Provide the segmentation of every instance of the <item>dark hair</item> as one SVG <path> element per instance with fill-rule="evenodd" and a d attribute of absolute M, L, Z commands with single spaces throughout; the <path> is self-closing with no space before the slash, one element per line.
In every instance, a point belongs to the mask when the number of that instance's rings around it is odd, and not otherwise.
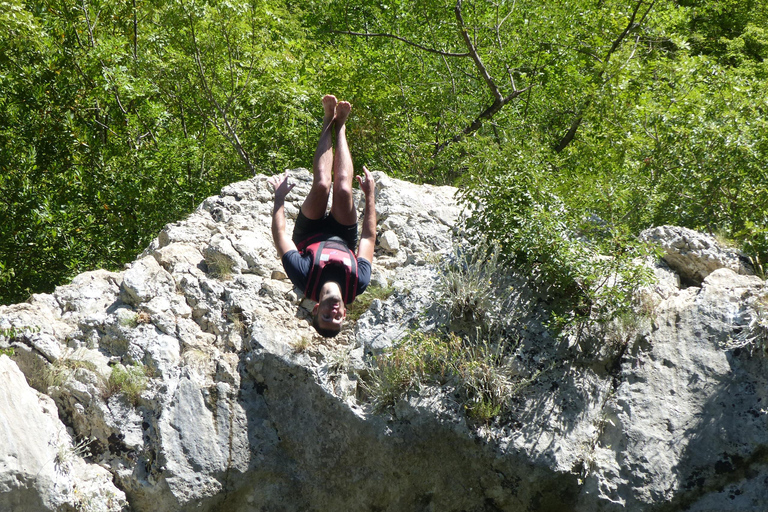
<path fill-rule="evenodd" d="M 341 327 L 337 330 L 329 329 L 320 327 L 319 322 L 319 315 L 314 315 L 313 318 L 312 324 L 316 331 L 322 336 L 326 338 L 331 338 L 337 336 L 341 331 Z"/>

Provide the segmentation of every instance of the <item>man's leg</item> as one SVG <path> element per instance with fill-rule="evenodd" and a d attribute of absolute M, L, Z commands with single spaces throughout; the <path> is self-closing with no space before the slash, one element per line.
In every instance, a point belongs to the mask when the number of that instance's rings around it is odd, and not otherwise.
<path fill-rule="evenodd" d="M 332 170 L 334 158 L 332 146 L 332 132 L 337 99 L 331 95 L 325 95 L 322 100 L 324 111 L 323 125 L 313 161 L 313 185 L 302 205 L 301 210 L 308 219 L 316 220 L 324 217 L 326 211 L 328 199 L 332 183 Z"/>
<path fill-rule="evenodd" d="M 336 136 L 336 150 L 333 161 L 333 201 L 330 214 L 342 225 L 351 225 L 357 223 L 357 213 L 353 201 L 352 183 L 354 175 L 353 163 L 346 139 L 345 124 L 351 109 L 351 105 L 345 101 L 337 103 L 336 110 L 335 126 Z"/>

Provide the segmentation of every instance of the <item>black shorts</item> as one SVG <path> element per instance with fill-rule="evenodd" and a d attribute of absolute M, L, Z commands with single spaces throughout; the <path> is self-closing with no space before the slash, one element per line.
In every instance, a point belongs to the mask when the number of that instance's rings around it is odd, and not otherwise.
<path fill-rule="evenodd" d="M 357 246 L 358 228 L 357 224 L 350 225 L 346 226 L 341 224 L 330 214 L 326 214 L 324 218 L 315 220 L 309 219 L 304 215 L 300 210 L 295 223 L 292 240 L 298 247 L 306 239 L 321 232 L 329 237 L 335 236 L 340 238 L 345 241 L 348 247 L 354 252 Z"/>

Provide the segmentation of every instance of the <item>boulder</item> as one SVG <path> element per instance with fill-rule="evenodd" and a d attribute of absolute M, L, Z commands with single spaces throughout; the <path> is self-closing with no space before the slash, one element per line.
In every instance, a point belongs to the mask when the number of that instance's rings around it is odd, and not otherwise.
<path fill-rule="evenodd" d="M 707 275 L 720 268 L 728 268 L 741 275 L 753 275 L 754 271 L 748 259 L 741 253 L 735 249 L 728 247 L 724 247 L 712 236 L 686 228 L 674 226 L 659 226 L 642 231 L 639 239 L 659 246 L 663 252 L 663 259 L 680 277 L 686 283 L 700 285 Z"/>
<path fill-rule="evenodd" d="M 272 190 L 265 175 L 226 186 L 183 220 L 168 225 L 123 272 L 87 272 L 49 295 L 36 295 L 27 303 L 0 307 L 0 348 L 11 356 L 0 356 L 0 440 L 0 510 L 88 510 L 169 511 L 321 511 L 354 510 L 527 511 L 768 510 L 765 415 L 766 391 L 766 289 L 737 253 L 700 234 L 666 225 L 643 234 L 666 250 L 663 262 L 651 262 L 659 282 L 642 293 L 649 314 L 604 327 L 593 357 L 575 353 L 547 332 L 546 298 L 525 289 L 523 275 L 510 280 L 510 315 L 516 349 L 505 365 L 515 384 L 507 412 L 490 422 L 469 417 L 454 383 L 422 385 L 383 411 L 371 404 L 368 386 L 373 362 L 414 329 L 427 329 L 446 323 L 436 299 L 445 261 L 451 260 L 461 211 L 453 188 L 408 184 L 375 171 L 379 241 L 374 260 L 374 284 L 387 289 L 333 340 L 319 339 L 309 324 L 310 302 L 286 278 L 271 239 Z M 285 202 L 289 231 L 313 179 L 306 169 L 287 172 L 295 186 Z M 355 203 L 362 214 L 362 194 L 356 190 Z"/>

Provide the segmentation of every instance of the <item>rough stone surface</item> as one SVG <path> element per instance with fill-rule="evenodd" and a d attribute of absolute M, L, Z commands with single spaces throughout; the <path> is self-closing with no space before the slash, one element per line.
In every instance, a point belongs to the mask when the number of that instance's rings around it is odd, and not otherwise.
<path fill-rule="evenodd" d="M 640 234 L 640 239 L 660 246 L 664 253 L 663 258 L 670 267 L 678 273 L 682 280 L 699 286 L 707 275 L 720 268 L 729 268 L 740 274 L 749 275 L 755 274 L 747 258 L 734 249 L 720 246 L 714 237 L 690 229 L 674 226 L 659 226 L 644 231 Z"/>
<path fill-rule="evenodd" d="M 106 469 L 83 460 L 82 444 L 74 444 L 65 426 L 59 420 L 56 405 L 52 399 L 30 388 L 18 367 L 7 355 L 0 355 L 0 437 L 0 511 L 57 511 L 61 510 L 118 511 L 123 509 L 125 502 L 125 494 L 113 485 L 111 475 Z"/>
<path fill-rule="evenodd" d="M 507 413 L 488 425 L 470 419 L 452 387 L 422 387 L 385 412 L 374 412 L 363 385 L 372 357 L 385 351 L 415 327 L 428 328 L 443 321 L 434 308 L 441 261 L 449 259 L 459 212 L 451 187 L 416 186 L 376 173 L 379 240 L 372 282 L 393 292 L 377 300 L 336 339 L 319 340 L 307 321 L 311 303 L 286 280 L 270 238 L 271 189 L 264 176 L 229 185 L 184 220 L 167 225 L 143 253 L 122 272 L 89 271 L 49 295 L 35 295 L 26 303 L 0 307 L 0 349 L 12 355 L 0 359 L 0 510 L 263 511 L 587 511 L 768 510 L 766 402 L 768 366 L 759 344 L 767 291 L 764 282 L 740 266 L 738 257 L 701 234 L 665 226 L 643 235 L 666 249 L 665 262 L 651 262 L 658 280 L 640 299 L 653 316 L 630 327 L 610 326 L 579 354 L 547 334 L 542 309 L 514 310 L 520 345 L 508 365 L 521 381 Z M 289 230 L 312 181 L 308 171 L 289 171 L 295 187 L 286 203 Z M 115 378 L 117 368 L 132 374 L 141 387 Z M 515 286 L 516 304 L 538 302 Z"/>

